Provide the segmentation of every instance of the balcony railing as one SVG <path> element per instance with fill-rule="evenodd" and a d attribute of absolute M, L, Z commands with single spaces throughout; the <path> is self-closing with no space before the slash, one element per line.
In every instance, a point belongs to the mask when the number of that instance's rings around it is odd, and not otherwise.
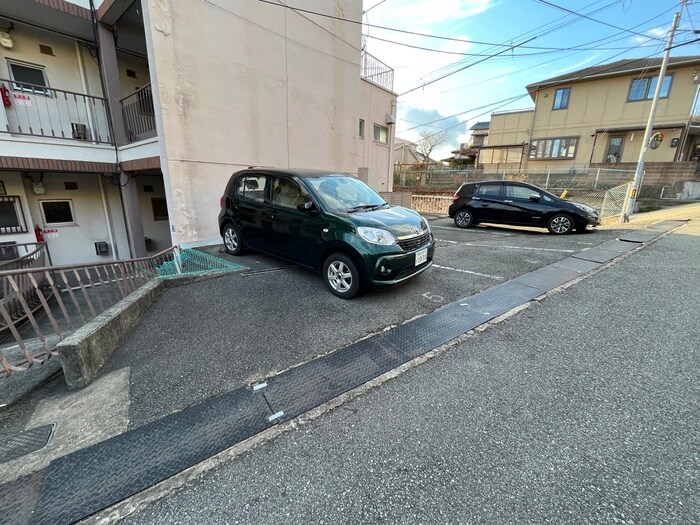
<path fill-rule="evenodd" d="M 97 143 L 113 143 L 107 118 L 106 99 L 85 94 L 5 79 L 0 78 L 0 87 L 4 87 L 3 107 L 0 108 L 0 133 L 74 140 Z"/>
<path fill-rule="evenodd" d="M 394 70 L 373 56 L 366 52 L 362 52 L 361 57 L 361 76 L 366 79 L 387 89 L 393 92 Z"/>
<path fill-rule="evenodd" d="M 156 135 L 156 128 L 154 107 L 151 86 L 150 84 L 139 89 L 132 94 L 120 100 L 127 136 L 128 143 L 136 142 L 157 136 Z"/>

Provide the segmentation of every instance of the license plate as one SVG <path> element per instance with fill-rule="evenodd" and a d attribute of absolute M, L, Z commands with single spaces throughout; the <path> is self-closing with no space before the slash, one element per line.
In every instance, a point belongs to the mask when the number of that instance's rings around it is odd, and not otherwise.
<path fill-rule="evenodd" d="M 427 252 L 428 252 L 427 248 L 419 251 L 415 253 L 415 266 L 419 266 L 427 261 Z"/>

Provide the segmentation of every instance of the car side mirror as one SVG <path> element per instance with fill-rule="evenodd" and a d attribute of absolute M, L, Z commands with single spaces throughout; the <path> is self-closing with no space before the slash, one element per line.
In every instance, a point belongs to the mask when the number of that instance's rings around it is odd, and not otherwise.
<path fill-rule="evenodd" d="M 311 214 L 315 214 L 317 210 L 315 204 L 311 201 L 307 201 L 298 205 L 297 206 L 297 210 L 298 210 L 305 213 Z"/>
<path fill-rule="evenodd" d="M 534 202 L 539 202 L 541 197 L 537 194 L 531 194 L 529 197 L 530 200 Z"/>

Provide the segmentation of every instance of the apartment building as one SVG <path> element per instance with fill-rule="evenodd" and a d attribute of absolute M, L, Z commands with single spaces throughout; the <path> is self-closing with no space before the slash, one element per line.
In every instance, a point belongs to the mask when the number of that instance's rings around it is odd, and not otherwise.
<path fill-rule="evenodd" d="M 361 22 L 362 0 L 309 0 L 297 3 L 305 12 L 290 9 L 285 3 L 234 0 L 171 2 L 148 0 L 24 0 L 0 3 L 0 88 L 3 104 L 0 114 L 0 245 L 34 242 L 40 234 L 48 244 L 53 264 L 70 264 L 145 256 L 176 244 L 195 246 L 220 242 L 217 221 L 219 198 L 231 173 L 246 166 L 305 167 L 336 170 L 359 175 L 380 191 L 392 191 L 393 129 L 396 101 L 392 69 L 361 49 L 361 25 L 339 19 Z"/>
<path fill-rule="evenodd" d="M 491 119 L 488 146 L 481 149 L 479 162 L 486 170 L 511 169 L 576 169 L 589 167 L 634 168 L 639 156 L 662 59 L 626 59 L 603 65 L 591 67 L 531 84 L 526 87 L 535 108 L 494 113 Z M 663 165 L 668 163 L 697 162 L 700 157 L 700 113 L 696 107 L 700 70 L 700 56 L 671 57 L 663 82 L 653 130 L 653 139 L 646 160 L 649 165 Z M 691 165 L 689 173 L 695 172 Z"/>

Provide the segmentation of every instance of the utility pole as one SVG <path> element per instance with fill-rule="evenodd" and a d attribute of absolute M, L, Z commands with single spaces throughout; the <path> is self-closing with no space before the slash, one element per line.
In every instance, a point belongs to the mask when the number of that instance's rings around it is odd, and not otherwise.
<path fill-rule="evenodd" d="M 681 0 L 679 10 L 674 16 L 672 26 L 669 33 L 668 42 L 661 65 L 654 95 L 652 102 L 649 116 L 636 169 L 634 181 L 630 190 L 627 201 L 627 209 L 623 211 L 620 221 L 621 223 L 629 221 L 629 217 L 633 214 L 640 187 L 642 183 L 644 172 L 644 164 L 646 155 L 649 148 L 649 144 L 659 99 L 673 42 L 675 32 L 679 24 L 682 9 L 685 5 L 687 0 Z"/>

